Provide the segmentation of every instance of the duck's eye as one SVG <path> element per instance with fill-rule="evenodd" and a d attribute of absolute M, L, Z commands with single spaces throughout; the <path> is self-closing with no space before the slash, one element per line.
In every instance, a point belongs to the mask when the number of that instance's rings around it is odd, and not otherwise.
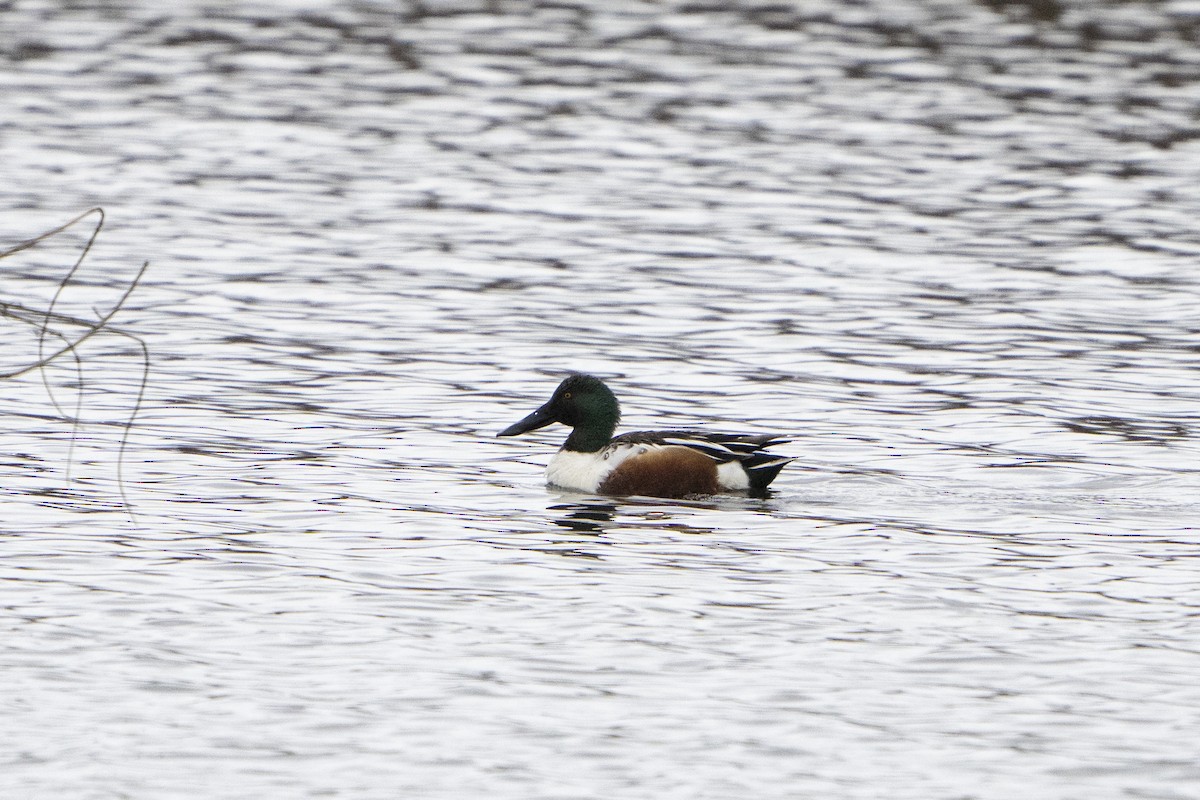
<path fill-rule="evenodd" d="M 564 399 L 569 399 L 573 396 L 571 392 L 567 392 L 563 394 Z"/>

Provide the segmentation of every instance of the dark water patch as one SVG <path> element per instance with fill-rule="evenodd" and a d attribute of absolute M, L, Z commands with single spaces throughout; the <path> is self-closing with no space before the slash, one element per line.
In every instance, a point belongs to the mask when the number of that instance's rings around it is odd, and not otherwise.
<path fill-rule="evenodd" d="M 1190 427 L 1186 424 L 1154 420 L 1107 417 L 1084 417 L 1064 421 L 1064 425 L 1070 430 L 1081 433 L 1119 436 L 1129 441 L 1165 444 L 1168 440 L 1189 437 L 1191 433 Z"/>

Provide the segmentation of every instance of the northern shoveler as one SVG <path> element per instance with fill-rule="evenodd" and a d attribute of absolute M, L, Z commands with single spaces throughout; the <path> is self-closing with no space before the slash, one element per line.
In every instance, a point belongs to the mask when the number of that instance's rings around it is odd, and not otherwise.
<path fill-rule="evenodd" d="M 588 493 L 612 495 L 637 495 L 674 498 L 730 491 L 762 493 L 791 459 L 766 452 L 766 448 L 789 440 L 774 435 L 708 433 L 678 430 L 634 432 L 612 437 L 621 413 L 615 395 L 600 379 L 577 373 L 564 379 L 547 403 L 497 435 L 514 436 L 559 422 L 574 429 L 547 467 L 548 484 Z"/>

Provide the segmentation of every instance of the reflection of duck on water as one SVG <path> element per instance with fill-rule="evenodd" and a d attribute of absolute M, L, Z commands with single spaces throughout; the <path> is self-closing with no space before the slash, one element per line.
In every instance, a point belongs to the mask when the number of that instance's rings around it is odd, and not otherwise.
<path fill-rule="evenodd" d="M 554 525 L 581 533 L 599 533 L 612 523 L 616 510 L 616 505 L 611 503 L 580 503 L 557 504 L 550 509 L 562 515 L 554 521 Z"/>
<path fill-rule="evenodd" d="M 574 374 L 563 380 L 548 402 L 518 422 L 497 434 L 501 436 L 519 435 L 558 422 L 574 428 L 547 468 L 547 481 L 552 485 L 583 492 L 612 495 L 638 495 L 673 498 L 736 491 L 762 494 L 784 466 L 793 459 L 769 453 L 765 448 L 788 441 L 775 435 L 706 433 L 694 431 L 646 431 L 612 436 L 620 416 L 619 403 L 610 389 L 600 380 L 590 375 Z"/>

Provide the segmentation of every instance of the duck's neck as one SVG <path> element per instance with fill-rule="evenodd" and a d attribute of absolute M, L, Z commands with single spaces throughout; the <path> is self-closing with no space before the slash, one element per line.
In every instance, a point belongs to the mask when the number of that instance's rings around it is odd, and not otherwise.
<path fill-rule="evenodd" d="M 575 426 L 563 446 L 563 450 L 589 453 L 601 451 L 610 441 L 616 426 L 616 419 L 606 420 L 591 421 L 587 424 Z"/>

